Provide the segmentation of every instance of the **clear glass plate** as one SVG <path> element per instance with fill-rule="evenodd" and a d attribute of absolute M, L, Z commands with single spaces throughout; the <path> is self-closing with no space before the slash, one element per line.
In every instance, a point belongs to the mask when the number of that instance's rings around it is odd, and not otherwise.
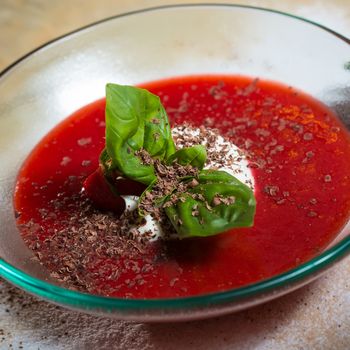
<path fill-rule="evenodd" d="M 284 82 L 312 95 L 336 111 L 350 129 L 350 40 L 318 24 L 286 14 L 264 9 L 234 5 L 179 5 L 143 10 L 110 18 L 91 25 L 51 42 L 27 55 L 2 72 L 0 82 L 0 199 L 0 274 L 9 281 L 31 293 L 58 304 L 90 313 L 137 321 L 171 321 L 203 318 L 241 310 L 277 297 L 309 283 L 340 259 L 350 252 L 350 228 L 348 224 L 329 247 L 315 258 L 300 266 L 270 279 L 234 290 L 196 297 L 158 300 L 129 300 L 84 294 L 59 287 L 39 264 L 31 260 L 32 254 L 24 244 L 15 225 L 12 201 L 15 177 L 23 161 L 35 144 L 56 124 L 77 109 L 103 96 L 105 83 L 110 81 L 131 84 L 136 84 L 161 78 L 190 74 L 208 73 L 240 74 Z"/>

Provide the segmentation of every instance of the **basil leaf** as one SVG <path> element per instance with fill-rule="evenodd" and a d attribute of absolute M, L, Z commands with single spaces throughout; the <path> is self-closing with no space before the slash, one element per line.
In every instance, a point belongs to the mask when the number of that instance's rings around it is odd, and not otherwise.
<path fill-rule="evenodd" d="M 184 193 L 178 194 L 178 201 L 170 206 L 165 206 L 165 212 L 178 233 L 180 238 L 215 235 L 233 228 L 252 226 L 255 213 L 256 204 L 253 192 L 250 188 L 231 175 L 223 171 L 202 170 L 197 179 L 198 185 Z"/>
<path fill-rule="evenodd" d="M 181 165 L 185 166 L 187 165 L 191 165 L 194 167 L 198 168 L 199 170 L 203 169 L 204 166 L 206 161 L 207 155 L 205 147 L 202 145 L 194 145 L 196 146 L 189 147 L 185 147 L 181 149 L 180 149 L 170 156 L 167 162 L 169 164 L 176 162 Z"/>
<path fill-rule="evenodd" d="M 125 177 L 148 185 L 156 178 L 153 165 L 149 165 L 143 164 L 141 159 L 134 153 L 144 148 L 152 158 L 165 160 L 175 152 L 175 146 L 172 139 L 170 126 L 166 112 L 160 101 L 159 97 L 143 89 L 130 86 L 125 86 L 114 84 L 107 84 L 106 89 L 106 150 L 111 159 L 112 164 L 110 169 L 118 169 Z"/>

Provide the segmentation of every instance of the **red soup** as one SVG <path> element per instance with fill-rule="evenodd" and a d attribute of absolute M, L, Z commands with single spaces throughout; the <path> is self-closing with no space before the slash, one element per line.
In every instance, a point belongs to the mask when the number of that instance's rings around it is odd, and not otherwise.
<path fill-rule="evenodd" d="M 98 167 L 98 157 L 105 143 L 104 100 L 97 101 L 81 109 L 54 128 L 34 149 L 20 170 L 14 199 L 18 224 L 25 241 L 52 276 L 70 288 L 97 294 L 130 298 L 161 298 L 197 295 L 227 290 L 262 280 L 293 268 L 316 255 L 330 243 L 348 220 L 350 209 L 350 138 L 348 132 L 329 109 L 309 96 L 284 85 L 237 76 L 190 76 L 153 82 L 141 85 L 161 97 L 173 125 L 188 122 L 194 126 L 217 128 L 222 135 L 247 152 L 254 177 L 257 208 L 254 227 L 233 230 L 213 237 L 178 241 L 158 241 L 140 244 L 128 238 L 113 235 L 114 215 L 95 210 L 81 192 L 83 180 Z"/>

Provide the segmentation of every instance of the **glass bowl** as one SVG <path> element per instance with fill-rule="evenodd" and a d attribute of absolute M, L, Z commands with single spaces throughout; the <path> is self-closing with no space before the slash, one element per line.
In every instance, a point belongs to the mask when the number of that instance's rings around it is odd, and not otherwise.
<path fill-rule="evenodd" d="M 168 6 L 142 10 L 110 18 L 85 27 L 49 43 L 25 56 L 1 73 L 0 84 L 0 198 L 0 275 L 15 285 L 46 300 L 71 308 L 95 314 L 136 321 L 179 321 L 210 317 L 244 309 L 272 299 L 294 290 L 312 281 L 350 252 L 350 228 L 348 224 L 327 249 L 305 264 L 269 279 L 240 288 L 218 293 L 185 298 L 156 300 L 124 299 L 95 296 L 64 289 L 56 284 L 39 264 L 31 259 L 32 253 L 24 244 L 15 225 L 12 201 L 15 177 L 23 161 L 35 144 L 56 124 L 77 109 L 103 96 L 106 82 L 113 81 L 122 84 L 135 84 L 167 77 L 202 73 L 239 74 L 284 82 L 312 95 L 336 111 L 350 129 L 350 63 L 350 41 L 335 32 L 316 23 L 280 12 L 237 5 L 205 5 Z"/>

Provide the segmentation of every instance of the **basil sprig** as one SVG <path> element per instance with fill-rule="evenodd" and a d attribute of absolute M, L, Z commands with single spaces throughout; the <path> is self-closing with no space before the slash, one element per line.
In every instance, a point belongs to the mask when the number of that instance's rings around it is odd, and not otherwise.
<path fill-rule="evenodd" d="M 115 174 L 130 179 L 148 186 L 140 198 L 140 202 L 147 192 L 151 192 L 157 182 L 157 178 L 153 162 L 144 162 L 138 151 L 145 151 L 153 160 L 157 160 L 168 166 L 175 163 L 185 166 L 191 165 L 199 171 L 197 176 L 187 176 L 178 179 L 178 183 L 191 183 L 186 192 L 177 193 L 176 186 L 169 195 L 157 200 L 154 205 L 162 206 L 166 214 L 181 238 L 211 236 L 233 228 L 253 226 L 256 203 L 252 190 L 234 177 L 224 171 L 202 170 L 205 164 L 207 156 L 204 145 L 197 145 L 176 150 L 167 114 L 158 97 L 143 89 L 115 84 L 106 84 L 106 147 L 100 155 L 100 163 L 107 181 L 112 185 Z M 113 193 L 118 196 L 118 188 Z M 139 215 L 144 215 L 141 209 Z"/>
<path fill-rule="evenodd" d="M 228 230 L 233 228 L 246 227 L 252 226 L 254 217 L 256 204 L 253 192 L 250 188 L 231 175 L 224 171 L 202 170 L 196 179 L 198 184 L 184 193 L 178 194 L 176 201 L 173 205 L 167 206 L 167 201 L 164 202 L 165 212 L 175 228 L 180 238 L 194 237 L 197 236 L 202 237 L 214 235 Z M 170 201 L 170 195 L 167 200 Z"/>

